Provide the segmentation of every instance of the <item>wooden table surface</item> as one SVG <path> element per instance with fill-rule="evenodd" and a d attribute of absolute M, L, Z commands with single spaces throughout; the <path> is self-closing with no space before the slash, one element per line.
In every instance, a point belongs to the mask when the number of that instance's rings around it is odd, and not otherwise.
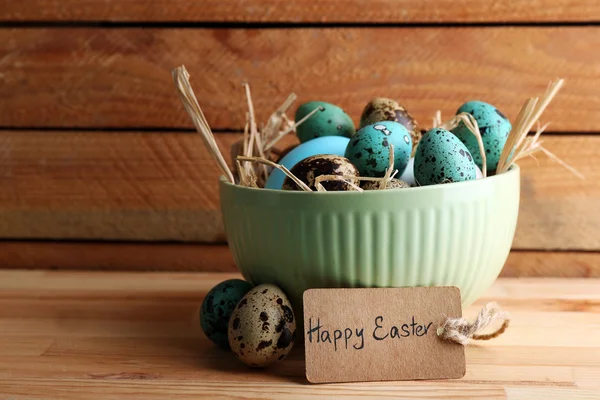
<path fill-rule="evenodd" d="M 463 312 L 469 318 L 486 302 L 494 300 L 511 313 L 512 323 L 506 334 L 494 340 L 466 347 L 467 375 L 461 380 L 311 385 L 305 380 L 302 348 L 296 348 L 289 357 L 275 368 L 264 370 L 250 370 L 240 363 L 229 352 L 216 349 L 201 333 L 198 321 L 198 308 L 207 290 L 218 282 L 236 276 L 231 274 L 20 271 L 0 271 L 0 400 L 172 399 L 216 398 L 220 399 L 393 398 L 579 399 L 600 397 L 600 279 L 522 279 L 502 278 L 475 304 Z"/>

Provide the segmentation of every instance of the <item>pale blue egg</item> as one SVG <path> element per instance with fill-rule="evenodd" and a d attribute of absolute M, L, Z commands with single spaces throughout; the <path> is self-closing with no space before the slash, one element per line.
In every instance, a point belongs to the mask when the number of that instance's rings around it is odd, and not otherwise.
<path fill-rule="evenodd" d="M 409 160 L 406 168 L 399 178 L 400 180 L 405 182 L 412 186 L 416 186 L 416 182 L 414 176 L 414 157 L 411 157 Z"/>
<path fill-rule="evenodd" d="M 342 136 L 323 136 L 308 141 L 299 145 L 282 158 L 279 163 L 290 170 L 299 162 L 311 156 L 323 154 L 329 154 L 333 155 L 344 156 L 345 151 L 350 139 Z M 282 171 L 274 168 L 266 183 L 265 188 L 270 189 L 281 190 L 286 176 Z"/>

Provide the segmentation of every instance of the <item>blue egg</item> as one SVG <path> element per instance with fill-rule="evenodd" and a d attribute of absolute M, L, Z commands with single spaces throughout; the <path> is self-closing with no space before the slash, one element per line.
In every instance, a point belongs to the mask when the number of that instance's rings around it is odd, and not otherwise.
<path fill-rule="evenodd" d="M 457 114 L 464 112 L 471 114 L 477 122 L 486 154 L 486 166 L 489 171 L 495 171 L 508 136 L 512 128 L 511 124 L 505 116 L 494 106 L 481 101 L 469 101 L 461 106 L 457 111 Z M 478 143 L 476 138 L 465 125 L 462 123 L 452 131 L 465 145 L 472 155 L 477 166 L 481 169 L 483 164 Z"/>
<path fill-rule="evenodd" d="M 389 145 L 394 145 L 394 167 L 401 176 L 407 166 L 410 157 L 412 146 L 411 134 L 404 126 L 397 122 L 391 121 L 382 121 L 374 124 L 363 127 L 352 137 L 344 155 L 357 167 L 361 176 L 372 177 L 383 177 L 389 165 Z"/>
<path fill-rule="evenodd" d="M 313 139 L 299 145 L 282 158 L 278 163 L 284 166 L 290 170 L 299 162 L 311 156 L 323 154 L 329 154 L 333 155 L 344 156 L 345 151 L 350 139 L 342 136 L 325 136 Z M 265 188 L 270 189 L 281 190 L 286 176 L 282 171 L 275 169 L 270 175 L 266 183 Z"/>

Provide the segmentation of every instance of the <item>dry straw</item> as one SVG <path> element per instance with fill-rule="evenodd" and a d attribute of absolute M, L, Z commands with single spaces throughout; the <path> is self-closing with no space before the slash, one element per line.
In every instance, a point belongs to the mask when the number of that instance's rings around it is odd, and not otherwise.
<path fill-rule="evenodd" d="M 286 113 L 298 96 L 291 93 L 276 111 L 272 113 L 264 127 L 259 132 L 249 85 L 245 82 L 244 87 L 248 109 L 242 142 L 235 145 L 232 151 L 238 176 L 237 183 L 243 186 L 258 188 L 264 187 L 269 174 L 272 168 L 277 168 L 296 183 L 304 192 L 313 190 L 285 167 L 276 163 L 269 159 L 273 146 L 320 110 L 319 106 L 295 124 Z M 549 124 L 539 127 L 533 136 L 527 135 L 565 82 L 561 78 L 550 83 L 542 98 L 533 97 L 527 100 L 521 109 L 509 134 L 496 170 L 496 174 L 507 172 L 516 161 L 540 151 L 569 170 L 578 177 L 583 178 L 581 174 L 542 146 L 541 135 Z M 190 75 L 183 65 L 172 71 L 174 82 L 183 105 L 190 116 L 206 147 L 216 161 L 222 172 L 230 182 L 235 184 L 236 180 L 217 144 L 213 133 L 199 105 L 189 81 Z M 335 180 L 346 182 L 354 191 L 364 191 L 354 181 L 380 181 L 379 189 L 386 189 L 398 171 L 393 169 L 394 149 L 390 145 L 390 163 L 384 176 L 380 178 L 331 175 L 323 175 L 316 178 L 315 185 L 317 191 L 327 191 L 321 182 Z M 486 156 L 481 135 L 476 120 L 468 113 L 459 114 L 442 124 L 441 112 L 437 111 L 433 119 L 433 126 L 451 130 L 463 123 L 476 138 L 481 155 L 483 176 L 487 177 Z"/>
<path fill-rule="evenodd" d="M 192 120 L 197 130 L 200 134 L 206 146 L 217 162 L 221 170 L 231 183 L 235 183 L 234 177 L 217 145 L 216 141 L 209 125 L 199 105 L 195 95 L 191 87 L 189 80 L 190 75 L 183 65 L 173 70 L 172 74 L 179 96 Z"/>
<path fill-rule="evenodd" d="M 544 94 L 541 98 L 536 97 L 528 99 L 524 104 L 519 113 L 508 137 L 499 161 L 496 174 L 502 173 L 508 171 L 515 162 L 523 157 L 530 156 L 539 151 L 542 152 L 580 178 L 585 178 L 578 171 L 561 160 L 555 155 L 543 147 L 539 137 L 549 124 L 546 124 L 537 130 L 533 136 L 528 136 L 529 132 L 538 121 L 543 112 L 564 84 L 564 79 L 558 79 L 550 83 Z"/>
<path fill-rule="evenodd" d="M 543 112 L 564 84 L 564 79 L 558 79 L 550 83 L 544 95 L 540 98 L 536 97 L 528 99 L 524 104 L 519 113 L 508 136 L 495 173 L 499 174 L 508 171 L 515 162 L 525 157 L 531 156 L 540 150 L 550 158 L 564 167 L 578 177 L 584 179 L 583 175 L 542 146 L 543 141 L 539 140 L 541 135 L 547 127 L 548 123 L 538 128 L 534 136 L 528 136 L 529 132 L 538 121 Z M 482 160 L 482 169 L 483 177 L 487 177 L 486 156 L 481 135 L 476 121 L 469 113 L 460 113 L 445 123 L 441 123 L 441 113 L 438 109 L 433 119 L 433 127 L 439 127 L 450 130 L 458 126 L 461 122 L 476 136 Z"/>
<path fill-rule="evenodd" d="M 383 177 L 363 177 L 347 175 L 320 175 L 315 180 L 315 186 L 319 192 L 325 192 L 326 190 L 322 184 L 323 181 L 331 181 L 333 180 L 342 181 L 348 184 L 355 191 L 363 192 L 364 190 L 351 181 L 365 181 L 380 182 L 378 190 L 382 190 L 386 189 L 399 170 L 394 170 L 394 146 L 390 143 L 389 150 L 389 164 Z"/>
<path fill-rule="evenodd" d="M 487 177 L 486 155 L 481 134 L 476 120 L 470 113 L 460 113 L 451 118 L 450 120 L 445 123 L 439 123 L 441 120 L 441 112 L 438 110 L 434 119 L 434 126 L 442 128 L 442 129 L 451 130 L 457 127 L 462 123 L 466 126 L 469 131 L 476 137 L 482 161 L 482 174 L 484 178 Z"/>
<path fill-rule="evenodd" d="M 257 157 L 248 157 L 238 156 L 237 159 L 239 163 L 239 161 L 252 162 L 270 166 L 274 168 L 280 169 L 283 173 L 291 179 L 300 187 L 305 191 L 313 191 L 306 184 L 294 175 L 284 166 L 263 158 Z"/>
<path fill-rule="evenodd" d="M 259 132 L 249 85 L 244 82 L 243 87 L 245 91 L 248 109 L 243 137 L 241 145 L 237 145 L 232 150 L 238 176 L 237 181 L 240 185 L 257 188 L 264 187 L 270 171 L 267 167 L 280 169 L 288 176 L 296 181 L 302 189 L 312 191 L 288 170 L 268 159 L 271 147 L 287 134 L 295 131 L 298 126 L 312 116 L 318 109 L 314 110 L 301 121 L 295 123 L 287 117 L 286 112 L 298 97 L 292 92 L 284 102 L 269 118 L 263 129 Z M 207 149 L 216 161 L 222 172 L 231 183 L 236 183 L 234 176 L 217 145 L 214 135 L 202 111 L 189 81 L 190 75 L 183 65 L 172 70 L 173 79 L 180 98 L 186 110 L 203 140 Z"/>

